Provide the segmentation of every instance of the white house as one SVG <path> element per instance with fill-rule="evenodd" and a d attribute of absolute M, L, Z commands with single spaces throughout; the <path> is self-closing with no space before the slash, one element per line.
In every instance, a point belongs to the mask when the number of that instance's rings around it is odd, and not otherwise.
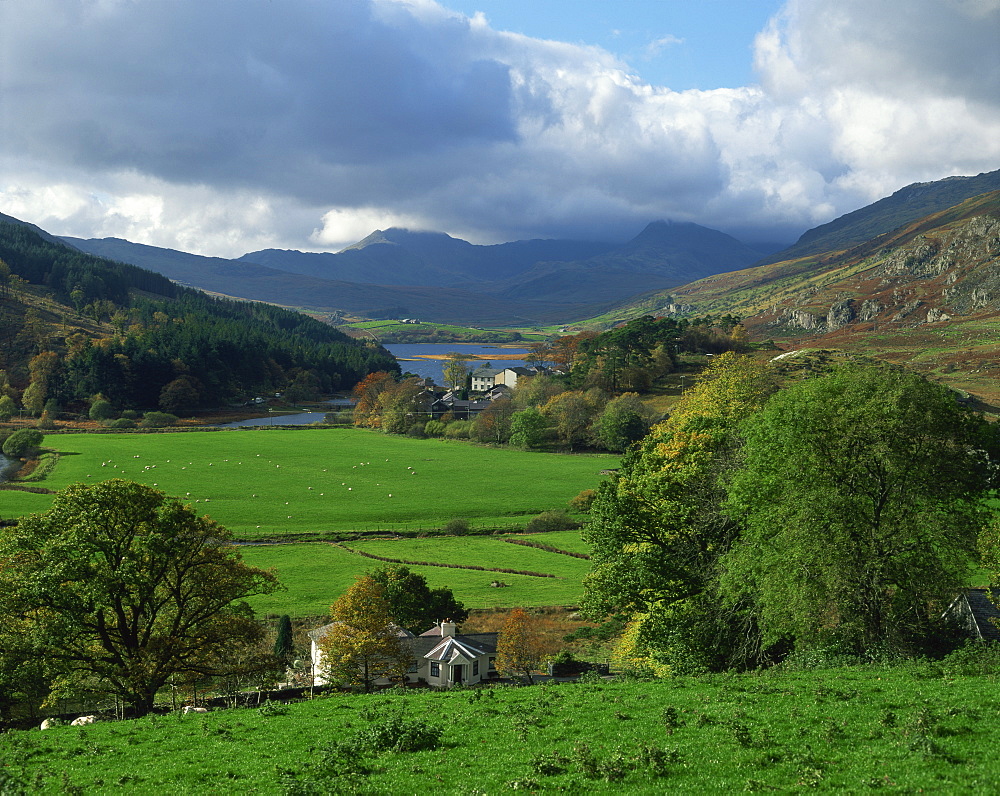
<path fill-rule="evenodd" d="M 458 634 L 455 622 L 445 621 L 416 637 L 403 629 L 397 628 L 397 634 L 412 653 L 411 666 L 405 677 L 408 683 L 423 682 L 430 686 L 442 688 L 460 684 L 473 684 L 494 679 L 498 676 L 495 666 L 498 633 Z M 316 629 L 308 633 L 311 640 L 311 659 L 316 685 L 328 684 L 324 675 L 323 653 L 318 644 L 334 625 L 330 624 Z M 379 680 L 375 685 L 389 685 L 389 680 Z"/>
<path fill-rule="evenodd" d="M 516 387 L 518 378 L 538 375 L 538 371 L 523 367 L 518 366 L 504 369 L 495 375 L 494 380 L 494 384 L 502 384 L 512 388 Z"/>
<path fill-rule="evenodd" d="M 482 366 L 471 373 L 471 392 L 485 392 L 494 387 L 496 375 L 501 371 L 488 367 Z"/>

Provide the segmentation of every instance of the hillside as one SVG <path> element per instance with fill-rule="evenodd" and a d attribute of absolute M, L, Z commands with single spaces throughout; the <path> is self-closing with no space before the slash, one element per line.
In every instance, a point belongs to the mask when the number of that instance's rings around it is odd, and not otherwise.
<path fill-rule="evenodd" d="M 274 306 L 214 299 L 201 292 L 179 286 L 160 274 L 82 252 L 15 220 L 0 223 L 0 342 L 0 369 L 6 370 L 24 405 L 36 416 L 46 404 L 57 409 L 84 407 L 99 392 L 119 408 L 161 408 L 175 412 L 216 405 L 298 385 L 312 392 L 348 388 L 373 370 L 394 370 L 398 367 L 388 351 L 352 339 L 319 321 Z"/>
<path fill-rule="evenodd" d="M 445 691 L 393 689 L 372 695 L 335 693 L 289 705 L 275 701 L 252 707 L 185 716 L 180 713 L 124 721 L 102 721 L 87 727 L 17 730 L 0 735 L 8 793 L 97 793 L 115 789 L 136 793 L 364 793 L 368 794 L 544 792 L 630 794 L 835 791 L 849 793 L 881 788 L 895 792 L 990 793 L 1000 789 L 990 733 L 983 721 L 997 706 L 994 675 L 947 662 L 895 666 L 793 669 L 644 681 L 628 680 Z M 191 693 L 181 686 L 178 702 Z"/>
<path fill-rule="evenodd" d="M 1000 189 L 1000 169 L 971 177 L 956 176 L 933 182 L 911 184 L 872 204 L 805 232 L 795 244 L 764 259 L 760 264 L 773 263 L 845 249 L 859 244 L 924 217 L 943 211 L 972 197 Z"/>
<path fill-rule="evenodd" d="M 893 361 L 906 362 L 953 385 L 986 396 L 995 404 L 999 399 L 995 325 L 1000 314 L 1000 190 L 966 200 L 953 207 L 931 214 L 842 252 L 798 258 L 710 277 L 651 298 L 620 313 L 625 318 L 645 313 L 691 315 L 726 313 L 739 315 L 755 338 L 773 338 L 783 345 L 862 349 Z"/>

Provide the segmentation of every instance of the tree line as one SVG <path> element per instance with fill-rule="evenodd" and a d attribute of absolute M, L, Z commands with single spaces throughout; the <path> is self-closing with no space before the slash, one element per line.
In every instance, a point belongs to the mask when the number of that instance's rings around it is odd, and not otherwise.
<path fill-rule="evenodd" d="M 23 387 L 22 407 L 39 416 L 49 401 L 60 407 L 79 406 L 99 395 L 119 408 L 157 408 L 176 413 L 289 389 L 303 399 L 350 387 L 372 370 L 398 371 L 394 358 L 382 347 L 351 339 L 328 325 L 304 315 L 265 304 L 219 299 L 175 284 L 160 275 L 132 266 L 108 261 L 47 241 L 23 225 L 0 224 L 0 301 L 14 303 L 24 285 L 42 286 L 66 306 L 61 332 L 35 308 L 28 308 L 17 322 L 11 311 L 0 334 L 9 344 L 4 366 L 14 386 Z M 101 327 L 97 334 L 83 330 L 84 321 Z"/>
<path fill-rule="evenodd" d="M 533 365 L 556 366 L 557 374 L 520 377 L 510 395 L 495 400 L 472 417 L 458 409 L 433 416 L 430 405 L 436 397 L 418 377 L 401 378 L 389 372 L 372 373 L 355 386 L 353 424 L 392 433 L 416 436 L 463 438 L 497 445 L 510 444 L 529 449 L 556 446 L 569 450 L 587 447 L 620 452 L 644 437 L 657 417 L 640 396 L 678 368 L 678 353 L 706 353 L 747 349 L 745 331 L 735 316 L 697 318 L 693 321 L 645 316 L 603 333 L 584 333 L 559 337 L 549 343 L 533 343 L 526 359 Z M 471 365 L 460 353 L 452 354 L 444 369 L 444 382 L 463 398 L 475 397 L 470 391 Z"/>
<path fill-rule="evenodd" d="M 592 569 L 585 582 L 585 607 L 593 617 L 620 615 L 631 619 L 619 650 L 626 666 L 658 674 L 750 668 L 803 654 L 843 655 L 865 660 L 930 653 L 949 636 L 942 612 L 984 562 L 997 578 L 1000 544 L 986 499 L 996 484 L 997 430 L 980 415 L 961 405 L 950 390 L 904 370 L 858 360 L 779 389 L 768 366 L 737 354 L 717 356 L 697 385 L 683 396 L 672 413 L 623 458 L 621 469 L 598 487 L 584 535 L 592 547 Z"/>

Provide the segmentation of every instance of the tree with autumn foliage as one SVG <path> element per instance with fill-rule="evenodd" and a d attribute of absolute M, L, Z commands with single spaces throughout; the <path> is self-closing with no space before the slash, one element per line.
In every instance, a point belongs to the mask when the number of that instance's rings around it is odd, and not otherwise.
<path fill-rule="evenodd" d="M 669 418 L 653 427 L 650 434 L 624 456 L 620 470 L 600 485 L 591 508 L 591 518 L 582 535 L 591 546 L 591 570 L 585 579 L 584 609 L 595 618 L 619 612 L 644 617 L 636 628 L 646 649 L 660 653 L 660 662 L 680 670 L 691 668 L 693 646 L 707 668 L 726 664 L 719 659 L 734 654 L 728 642 L 738 629 L 728 626 L 728 620 L 713 613 L 720 557 L 731 547 L 739 528 L 722 510 L 726 494 L 724 476 L 735 463 L 740 421 L 758 410 L 775 388 L 767 367 L 748 357 L 727 353 L 715 358 L 696 385 L 679 400 Z"/>
<path fill-rule="evenodd" d="M 379 399 L 382 394 L 396 385 L 395 377 L 391 373 L 384 371 L 378 371 L 369 374 L 356 384 L 352 391 L 355 404 L 353 415 L 354 425 L 375 428 L 381 427 L 381 408 Z"/>
<path fill-rule="evenodd" d="M 322 656 L 322 673 L 328 681 L 361 687 L 367 692 L 371 692 L 375 682 L 383 678 L 402 681 L 412 661 L 412 654 L 404 644 L 401 629 L 394 623 L 390 604 L 384 587 L 371 576 L 365 575 L 358 579 L 331 607 L 332 626 L 318 643 Z"/>
<path fill-rule="evenodd" d="M 498 636 L 496 668 L 504 677 L 523 677 L 528 683 L 532 683 L 532 673 L 540 668 L 545 652 L 541 639 L 535 631 L 532 618 L 524 609 L 516 608 L 510 612 Z"/>

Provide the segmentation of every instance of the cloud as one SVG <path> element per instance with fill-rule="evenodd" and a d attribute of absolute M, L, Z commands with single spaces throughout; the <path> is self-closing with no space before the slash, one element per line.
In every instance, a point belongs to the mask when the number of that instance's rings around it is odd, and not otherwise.
<path fill-rule="evenodd" d="M 0 210 L 71 235 L 110 235 L 224 256 L 267 246 L 331 249 L 350 244 L 379 225 L 443 230 L 479 242 L 568 235 L 624 239 L 655 218 L 690 220 L 756 237 L 790 236 L 913 182 L 1000 168 L 1000 0 L 791 0 L 754 41 L 758 84 L 741 88 L 679 92 L 643 83 L 628 65 L 600 48 L 535 39 L 492 29 L 482 14 L 468 19 L 429 0 L 145 0 L 9 0 L 0 4 Z"/>

